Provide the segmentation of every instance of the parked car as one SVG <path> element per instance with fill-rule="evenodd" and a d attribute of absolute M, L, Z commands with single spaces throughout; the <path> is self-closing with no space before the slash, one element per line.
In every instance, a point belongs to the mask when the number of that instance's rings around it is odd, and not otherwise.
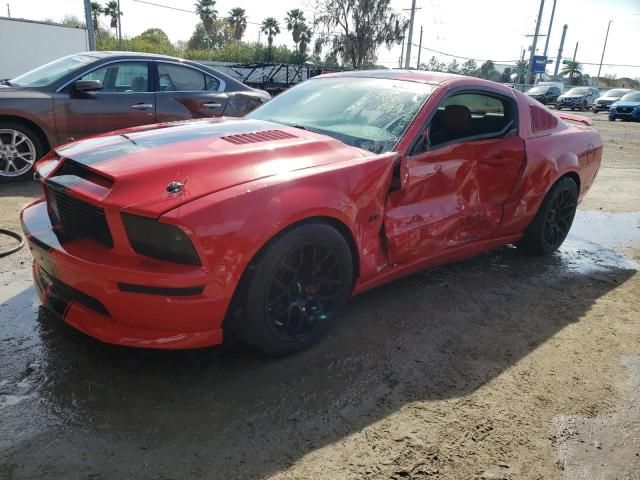
<path fill-rule="evenodd" d="M 595 99 L 593 104 L 592 111 L 597 114 L 600 111 L 608 111 L 613 103 L 617 101 L 626 94 L 633 91 L 632 89 L 625 89 L 622 88 L 618 89 L 611 89 L 607 91 L 601 96 Z"/>
<path fill-rule="evenodd" d="M 565 87 L 564 83 L 561 81 L 541 81 L 536 84 L 536 86 L 552 86 L 556 87 L 560 90 L 560 94 L 564 94 Z"/>
<path fill-rule="evenodd" d="M 240 119 L 210 119 L 132 128 L 97 136 L 57 148 L 36 165 L 47 195 L 28 206 L 20 217 L 34 257 L 34 277 L 42 302 L 72 326 L 107 343 L 150 348 L 192 348 L 222 343 L 224 332 L 235 331 L 241 338 L 270 354 L 287 354 L 305 348 L 324 335 L 350 297 L 408 274 L 515 242 L 523 251 L 538 255 L 554 252 L 567 236 L 579 203 L 592 184 L 601 163 L 602 140 L 589 119 L 576 115 L 551 112 L 519 91 L 486 80 L 434 72 L 395 70 L 327 74 L 299 84 Z"/>
<path fill-rule="evenodd" d="M 583 111 L 591 107 L 595 98 L 599 97 L 599 89 L 592 87 L 574 87 L 564 94 L 559 96 L 555 105 L 556 109 L 560 110 L 564 108 Z"/>
<path fill-rule="evenodd" d="M 610 121 L 615 121 L 616 119 L 620 119 L 624 121 L 640 121 L 640 91 L 633 91 L 624 95 L 622 98 L 611 105 L 608 116 Z"/>
<path fill-rule="evenodd" d="M 165 56 L 123 52 L 89 52 L 61 58 L 10 80 L 2 81 L 0 87 L 0 138 L 4 152 L 0 157 L 0 182 L 30 178 L 34 162 L 51 149 L 68 141 L 108 131 L 152 123 L 216 116 L 241 116 L 269 99 L 269 94 L 249 87 L 236 80 L 213 69 L 193 62 Z"/>
<path fill-rule="evenodd" d="M 548 104 L 555 105 L 556 102 L 561 93 L 560 89 L 556 86 L 551 86 L 539 85 L 531 88 L 525 93 L 532 98 L 546 105 Z"/>

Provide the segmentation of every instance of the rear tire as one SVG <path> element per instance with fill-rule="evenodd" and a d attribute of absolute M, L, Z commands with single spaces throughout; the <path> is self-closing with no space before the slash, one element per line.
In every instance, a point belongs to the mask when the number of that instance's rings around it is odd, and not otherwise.
<path fill-rule="evenodd" d="M 33 167 L 36 161 L 46 154 L 46 147 L 38 134 L 31 128 L 19 122 L 3 121 L 0 124 L 0 183 L 4 183 L 28 180 L 33 178 Z"/>
<path fill-rule="evenodd" d="M 551 189 L 546 196 L 532 223 L 528 227 L 519 245 L 526 253 L 534 255 L 543 255 L 551 253 L 561 246 L 569 232 L 577 209 L 578 189 L 576 182 L 567 176 L 559 180 Z"/>
<path fill-rule="evenodd" d="M 330 225 L 323 223 L 311 223 L 298 226 L 277 238 L 260 253 L 250 267 L 239 304 L 241 313 L 234 319 L 234 330 L 243 340 L 269 355 L 277 356 L 291 354 L 309 347 L 324 335 L 346 303 L 351 291 L 353 275 L 352 255 L 348 244 L 340 232 Z"/>

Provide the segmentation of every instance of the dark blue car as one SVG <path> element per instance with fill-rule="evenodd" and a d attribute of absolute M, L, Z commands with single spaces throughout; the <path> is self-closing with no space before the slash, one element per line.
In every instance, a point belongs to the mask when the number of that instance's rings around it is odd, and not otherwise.
<path fill-rule="evenodd" d="M 621 119 L 624 121 L 640 121 L 640 91 L 634 91 L 626 94 L 618 101 L 612 104 L 609 110 L 609 120 L 614 121 L 617 119 Z"/>

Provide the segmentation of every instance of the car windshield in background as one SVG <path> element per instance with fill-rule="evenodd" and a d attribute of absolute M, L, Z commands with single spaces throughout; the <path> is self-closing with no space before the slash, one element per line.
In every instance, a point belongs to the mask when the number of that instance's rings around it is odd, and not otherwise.
<path fill-rule="evenodd" d="M 95 57 L 84 55 L 70 55 L 56 60 L 30 71 L 11 80 L 11 84 L 23 87 L 41 87 L 49 85 L 64 77 L 64 76 L 80 67 L 96 60 Z"/>
<path fill-rule="evenodd" d="M 585 88 L 573 88 L 567 92 L 565 96 L 582 96 L 587 94 L 589 89 Z"/>
<path fill-rule="evenodd" d="M 604 95 L 605 97 L 616 98 L 620 98 L 624 96 L 625 94 L 630 93 L 628 90 L 624 89 L 614 89 L 607 91 Z"/>
<path fill-rule="evenodd" d="M 248 118 L 264 120 L 302 128 L 331 136 L 349 145 L 368 150 L 374 153 L 389 151 L 394 147 L 435 87 L 422 83 L 385 79 L 350 77 L 352 78 L 330 78 L 310 80 L 288 90 L 249 114 Z"/>
<path fill-rule="evenodd" d="M 542 94 L 546 93 L 549 89 L 551 87 L 545 86 L 537 86 L 528 90 L 527 93 L 532 94 Z"/>
<path fill-rule="evenodd" d="M 620 101 L 640 102 L 640 92 L 630 92 L 621 97 Z"/>

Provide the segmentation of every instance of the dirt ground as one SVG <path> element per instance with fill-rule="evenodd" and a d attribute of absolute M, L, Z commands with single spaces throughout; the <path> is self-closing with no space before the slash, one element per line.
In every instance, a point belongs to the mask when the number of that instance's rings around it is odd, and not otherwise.
<path fill-rule="evenodd" d="M 547 258 L 529 258 L 509 246 L 473 259 L 414 275 L 355 298 L 329 337 L 310 350 L 285 359 L 268 359 L 232 340 L 221 347 L 194 351 L 166 352 L 135 350 L 104 345 L 75 331 L 40 309 L 31 285 L 28 250 L 0 260 L 0 479 L 62 478 L 227 479 L 594 479 L 640 479 L 640 251 L 640 124 L 611 123 L 601 114 L 594 117 L 605 141 L 605 159 L 596 184 L 580 208 L 570 236 L 559 252 Z M 18 228 L 17 212 L 39 192 L 36 184 L 0 186 L 0 227 Z"/>

